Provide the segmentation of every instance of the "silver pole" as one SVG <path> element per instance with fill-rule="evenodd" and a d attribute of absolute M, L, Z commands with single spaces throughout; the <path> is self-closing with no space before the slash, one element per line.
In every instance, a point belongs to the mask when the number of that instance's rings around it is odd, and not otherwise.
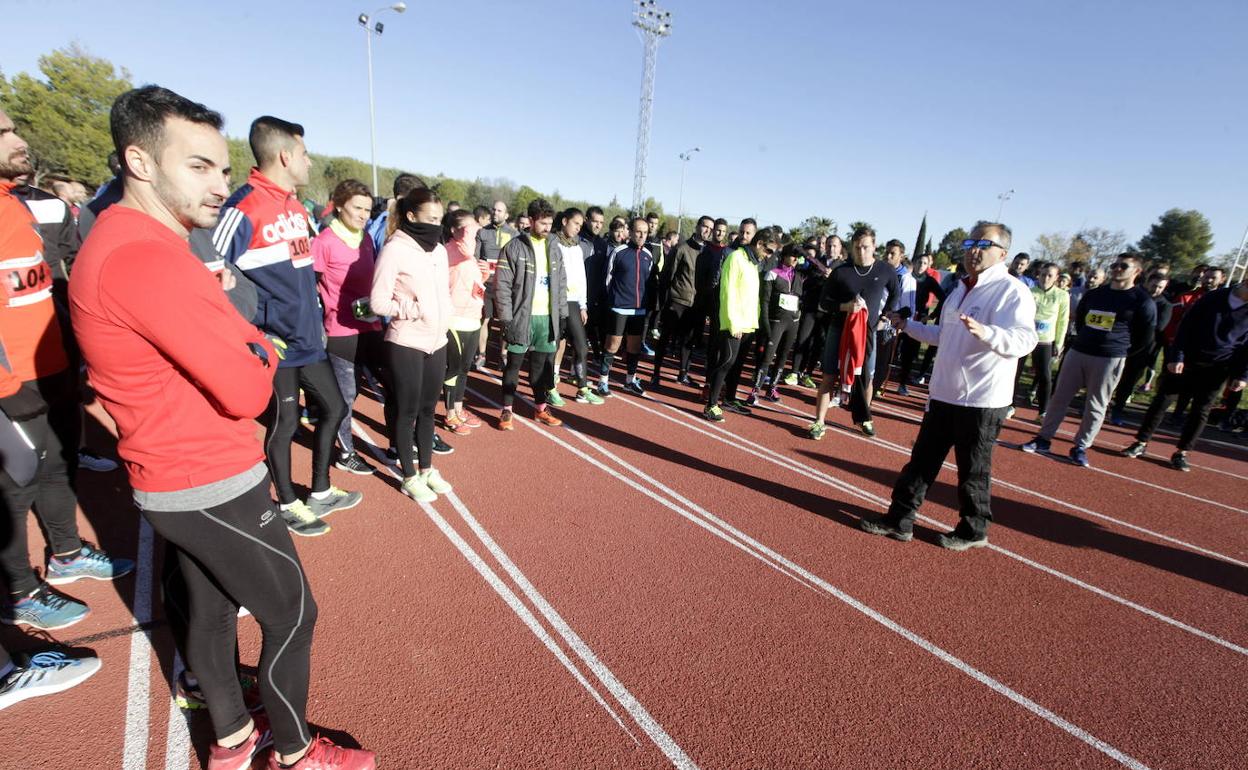
<path fill-rule="evenodd" d="M 378 173 L 376 157 L 375 118 L 374 90 L 373 81 L 373 65 L 371 49 L 371 42 L 373 34 L 371 27 L 366 24 L 365 28 L 367 43 L 369 100 L 370 124 L 370 152 L 372 171 L 372 191 L 374 195 L 378 195 Z"/>

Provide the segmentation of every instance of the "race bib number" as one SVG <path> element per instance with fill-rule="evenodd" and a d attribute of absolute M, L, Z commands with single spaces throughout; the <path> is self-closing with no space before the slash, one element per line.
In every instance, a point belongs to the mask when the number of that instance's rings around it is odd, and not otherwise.
<path fill-rule="evenodd" d="M 3 275 L 2 281 L 5 293 L 4 300 L 9 307 L 17 307 L 36 303 L 51 296 L 52 277 L 49 268 L 40 255 L 30 258 L 5 261 L 0 267 Z"/>
<path fill-rule="evenodd" d="M 779 307 L 784 310 L 792 312 L 797 312 L 799 305 L 799 295 L 783 293 L 779 295 Z"/>
<path fill-rule="evenodd" d="M 1047 333 L 1053 329 L 1053 325 L 1051 321 L 1043 320 L 1037 320 L 1035 324 L 1036 331 L 1040 333 Z"/>
<path fill-rule="evenodd" d="M 1085 316 L 1085 325 L 1103 331 L 1112 331 L 1116 317 L 1116 313 L 1107 311 L 1089 311 Z"/>
<path fill-rule="evenodd" d="M 544 288 L 549 288 L 550 280 L 548 274 L 540 277 L 540 285 Z"/>
<path fill-rule="evenodd" d="M 290 257 L 295 268 L 303 267 L 311 265 L 313 260 L 310 247 L 310 241 L 306 236 L 289 241 Z"/>

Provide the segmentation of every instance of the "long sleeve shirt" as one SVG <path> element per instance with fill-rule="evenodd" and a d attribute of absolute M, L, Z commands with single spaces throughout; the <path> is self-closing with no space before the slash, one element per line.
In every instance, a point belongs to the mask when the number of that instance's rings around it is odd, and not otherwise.
<path fill-rule="evenodd" d="M 972 286 L 965 280 L 957 282 L 944 301 L 939 325 L 907 322 L 903 332 L 922 343 L 939 346 L 930 383 L 930 398 L 955 405 L 983 408 L 1002 408 L 1011 404 L 1018 359 L 1030 353 L 1038 343 L 1035 325 L 1035 304 L 1029 289 L 1010 275 L 1004 263 L 999 263 L 980 273 Z M 985 326 L 988 335 L 982 340 L 972 335 L 959 318 L 964 313 Z"/>
<path fill-rule="evenodd" d="M 1248 380 L 1248 304 L 1228 288 L 1210 291 L 1189 307 L 1178 327 L 1175 339 L 1170 351 L 1169 359 L 1174 362 L 1190 362 L 1200 364 L 1222 364 L 1229 367 L 1229 377 L 1233 380 Z"/>
<path fill-rule="evenodd" d="M 1030 289 L 1036 305 L 1035 322 L 1039 343 L 1056 343 L 1060 346 L 1065 340 L 1069 322 L 1070 298 L 1068 293 L 1054 285 L 1045 291 L 1037 286 Z"/>

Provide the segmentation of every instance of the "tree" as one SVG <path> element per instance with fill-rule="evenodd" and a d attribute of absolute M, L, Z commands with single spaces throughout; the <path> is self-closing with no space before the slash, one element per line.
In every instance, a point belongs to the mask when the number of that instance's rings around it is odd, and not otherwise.
<path fill-rule="evenodd" d="M 475 205 L 468 202 L 468 185 L 457 179 L 439 176 L 436 180 L 430 180 L 431 186 L 445 205 L 456 200 L 460 205 L 470 209 Z"/>
<path fill-rule="evenodd" d="M 1196 210 L 1181 210 L 1176 208 L 1165 212 L 1140 240 L 1136 248 L 1148 262 L 1168 262 L 1175 273 L 1186 274 L 1207 258 L 1213 246 L 1213 237 L 1210 224 L 1206 217 Z"/>
<path fill-rule="evenodd" d="M 860 229 L 865 228 L 871 229 L 874 232 L 874 228 L 868 222 L 859 220 L 850 223 L 848 227 L 848 233 L 852 236 L 853 233 Z"/>
<path fill-rule="evenodd" d="M 522 185 L 515 194 L 510 209 L 515 216 L 527 212 L 529 203 L 543 196 L 535 190 L 526 185 Z"/>
<path fill-rule="evenodd" d="M 795 230 L 800 231 L 800 238 L 825 236 L 836 232 L 836 221 L 830 218 L 815 216 L 810 216 L 801 223 Z"/>
<path fill-rule="evenodd" d="M 1127 250 L 1129 242 L 1124 231 L 1120 230 L 1111 231 L 1105 228 L 1094 227 L 1085 229 L 1076 235 L 1076 239 L 1085 246 L 1089 263 L 1094 267 L 1103 267 L 1119 254 Z"/>
<path fill-rule="evenodd" d="M 915 244 L 914 250 L 912 253 L 912 257 L 916 257 L 922 253 L 924 244 L 927 239 L 926 231 L 927 229 L 926 212 L 923 217 L 918 235 Z"/>
<path fill-rule="evenodd" d="M 931 237 L 928 237 L 924 251 L 926 253 L 932 253 L 933 248 L 932 245 L 932 241 Z"/>
<path fill-rule="evenodd" d="M 1068 234 L 1060 232 L 1041 233 L 1036 239 L 1031 250 L 1031 257 L 1035 260 L 1061 264 L 1066 260 L 1072 244 L 1072 239 Z"/>
<path fill-rule="evenodd" d="M 934 262 L 941 262 L 947 264 L 960 261 L 965 253 L 961 243 L 969 237 L 964 229 L 959 227 L 949 231 L 943 236 L 934 256 Z"/>
<path fill-rule="evenodd" d="M 38 59 L 42 80 L 21 72 L 9 82 L 0 77 L 0 102 L 13 120 L 18 131 L 29 144 L 37 182 L 48 173 L 62 174 L 91 185 L 97 185 L 112 177 L 107 165 L 107 157 L 113 148 L 109 126 L 109 112 L 114 99 L 132 87 L 129 72 L 123 68 L 119 74 L 110 62 L 90 55 L 76 44 L 66 49 L 59 49 Z"/>

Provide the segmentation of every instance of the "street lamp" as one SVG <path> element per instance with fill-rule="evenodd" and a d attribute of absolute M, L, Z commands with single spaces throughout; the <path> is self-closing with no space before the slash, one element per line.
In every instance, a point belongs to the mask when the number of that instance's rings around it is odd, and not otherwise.
<path fill-rule="evenodd" d="M 368 72 L 369 105 L 370 115 L 370 148 L 372 171 L 372 190 L 374 195 L 378 195 L 378 176 L 375 145 L 375 115 L 372 54 L 371 46 L 373 34 L 380 36 L 384 30 L 384 24 L 376 21 L 370 28 L 370 21 L 379 14 L 385 11 L 392 10 L 398 13 L 403 13 L 406 9 L 406 3 L 401 1 L 375 10 L 371 16 L 365 13 L 360 13 L 357 19 L 359 24 L 365 29 L 367 44 Z"/>
<path fill-rule="evenodd" d="M 1015 192 L 1014 188 L 1002 193 L 997 196 L 1000 202 L 998 213 L 995 221 L 999 223 L 1000 222 L 1005 202 L 1010 199 Z"/>
<path fill-rule="evenodd" d="M 644 202 L 644 192 L 650 135 L 657 49 L 660 39 L 671 35 L 672 29 L 672 15 L 658 6 L 655 0 L 634 0 L 633 25 L 637 30 L 643 45 L 643 75 L 641 87 L 633 196 L 633 209 L 640 215 Z"/>
<path fill-rule="evenodd" d="M 693 153 L 700 152 L 700 147 L 695 147 L 681 153 L 678 156 L 682 162 L 681 169 L 681 175 L 680 190 L 678 200 L 678 227 L 677 234 L 679 239 L 682 235 L 683 211 L 683 191 L 687 162 L 692 158 Z"/>

